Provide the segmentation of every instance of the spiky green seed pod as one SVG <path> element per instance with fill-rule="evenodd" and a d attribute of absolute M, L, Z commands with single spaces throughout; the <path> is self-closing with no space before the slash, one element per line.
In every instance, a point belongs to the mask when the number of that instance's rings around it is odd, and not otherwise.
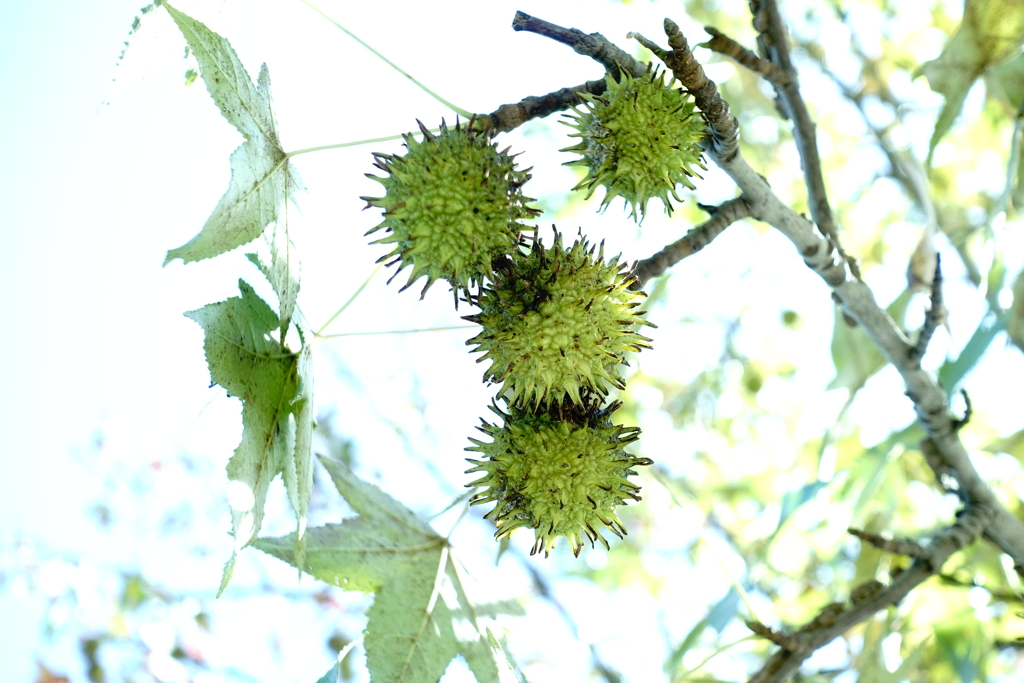
<path fill-rule="evenodd" d="M 578 556 L 586 539 L 609 546 L 599 531 L 604 526 L 621 538 L 627 532 L 614 511 L 628 499 L 640 501 L 639 487 L 626 478 L 636 474 L 634 467 L 650 465 L 653 461 L 626 453 L 624 448 L 638 438 L 639 429 L 613 425 L 607 416 L 619 405 L 615 404 L 602 411 L 592 411 L 581 423 L 574 420 L 563 421 L 546 413 L 536 415 L 513 408 L 508 415 L 492 407 L 505 421 L 501 427 L 484 422 L 478 429 L 492 439 L 490 443 L 470 438 L 474 445 L 465 449 L 483 454 L 484 460 L 466 459 L 475 466 L 466 473 L 483 472 L 483 476 L 467 485 L 488 487 L 471 498 L 471 504 L 495 503 L 495 507 L 484 516 L 497 524 L 496 539 L 506 537 L 519 528 L 535 529 L 535 541 L 531 554 L 542 552 L 547 556 L 559 537 L 567 537 L 574 555 Z"/>
<path fill-rule="evenodd" d="M 650 348 L 650 339 L 632 330 L 635 325 L 653 325 L 641 317 L 647 312 L 636 310 L 647 294 L 630 287 L 636 281 L 626 265 L 618 263 L 618 256 L 605 263 L 602 243 L 598 253 L 581 237 L 569 249 L 564 248 L 561 234 L 556 232 L 553 245 L 546 249 L 538 238 L 530 251 L 499 261 L 490 285 L 484 288 L 477 302 L 481 312 L 464 318 L 482 326 L 481 332 L 466 342 L 485 354 L 477 362 L 491 361 L 483 380 L 503 384 L 498 396 L 519 407 L 531 402 L 543 407 L 562 403 L 567 398 L 577 405 L 587 402 L 587 395 L 606 396 L 609 386 L 625 388 L 619 366 L 625 363 L 626 352 Z"/>
<path fill-rule="evenodd" d="M 704 121 L 694 110 L 694 105 L 688 94 L 673 86 L 674 80 L 666 85 L 660 72 L 650 69 L 643 78 L 635 78 L 623 71 L 618 82 L 610 74 L 606 74 L 607 90 L 602 96 L 583 94 L 586 104 L 581 108 L 573 108 L 564 124 L 577 129 L 571 136 L 582 138 L 578 144 L 561 150 L 580 153 L 582 158 L 564 164 L 585 166 L 588 170 L 586 177 L 572 189 L 586 189 L 588 199 L 600 185 L 606 187 L 601 209 L 605 209 L 616 196 L 622 197 L 631 209 L 631 217 L 640 222 L 646 213 L 648 199 L 659 197 L 670 216 L 673 208 L 669 196 L 682 202 L 675 189 L 679 184 L 694 190 L 690 176 L 700 177 L 694 169 L 698 167 L 705 170 L 700 143 L 705 134 Z"/>
<path fill-rule="evenodd" d="M 423 140 L 418 142 L 411 133 L 404 136 L 407 153 L 402 156 L 375 154 L 375 166 L 386 173 L 384 177 L 366 175 L 384 185 L 384 197 L 362 197 L 370 206 L 384 209 L 384 220 L 366 234 L 386 229 L 389 234 L 373 243 L 394 244 L 393 250 L 377 262 L 393 259 L 388 265 L 400 263 L 398 272 L 410 265 L 413 269 L 403 291 L 423 276 L 427 278 L 421 297 L 437 279 L 450 281 L 456 295 L 482 283 L 491 273 L 491 260 L 516 249 L 521 231 L 536 230 L 518 222 L 539 215 L 539 211 L 526 206 L 532 199 L 524 196 L 520 189 L 530 177 L 528 170 L 516 170 L 513 156 L 493 145 L 487 133 L 474 130 L 473 122 L 450 128 L 442 122 L 440 134 L 434 135 L 418 120 Z"/>

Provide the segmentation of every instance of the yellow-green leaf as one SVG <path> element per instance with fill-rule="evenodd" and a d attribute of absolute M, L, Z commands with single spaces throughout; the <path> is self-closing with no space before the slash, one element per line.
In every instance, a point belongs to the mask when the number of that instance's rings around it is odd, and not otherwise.
<path fill-rule="evenodd" d="M 926 76 L 932 89 L 945 96 L 945 102 L 932 135 L 929 151 L 929 162 L 936 145 L 948 131 L 959 114 L 969 90 L 984 69 L 1000 64 L 1018 55 L 1024 40 L 1024 0 L 968 0 L 961 25 L 956 33 L 947 43 L 939 57 L 922 65 L 922 71 Z"/>
<path fill-rule="evenodd" d="M 258 539 L 254 546 L 328 583 L 349 590 L 375 593 L 374 603 L 369 610 L 364 642 L 372 681 L 414 683 L 436 683 L 456 654 L 462 654 L 479 683 L 498 683 L 510 674 L 510 662 L 486 628 L 484 619 L 500 613 L 522 613 L 518 604 L 499 603 L 480 606 L 472 600 L 447 540 L 407 508 L 371 484 L 362 481 L 338 461 L 320 457 L 340 493 L 359 516 L 307 530 L 307 561 L 300 566 L 294 552 L 294 536 Z"/>
<path fill-rule="evenodd" d="M 290 196 L 302 186 L 280 144 L 271 98 L 269 73 L 264 63 L 259 75 L 258 86 L 254 84 L 228 41 L 193 18 L 164 3 L 165 7 L 181 31 L 200 65 L 201 75 L 211 96 L 224 116 L 245 138 L 245 142 L 232 153 L 230 163 L 232 172 L 229 187 L 200 232 L 184 245 L 168 252 L 164 265 L 179 257 L 186 263 L 213 257 L 254 240 L 271 223 L 277 220 L 281 208 Z"/>
<path fill-rule="evenodd" d="M 283 473 L 286 487 L 298 520 L 297 550 L 300 555 L 312 482 L 311 463 L 313 410 L 310 349 L 306 346 L 296 354 L 272 336 L 279 326 L 279 318 L 245 281 L 239 281 L 241 295 L 184 314 L 202 326 L 205 332 L 204 348 L 212 380 L 242 402 L 243 438 L 228 464 L 228 492 L 236 552 L 254 541 L 261 526 L 268 486 L 278 473 Z M 230 562 L 225 571 L 225 583 L 230 573 Z"/>

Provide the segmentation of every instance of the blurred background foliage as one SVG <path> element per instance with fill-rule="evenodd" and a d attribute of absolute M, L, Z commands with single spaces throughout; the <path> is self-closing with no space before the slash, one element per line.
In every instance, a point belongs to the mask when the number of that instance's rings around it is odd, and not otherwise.
<path fill-rule="evenodd" d="M 463 332 L 373 337 L 352 346 L 322 344 L 318 450 L 366 472 L 388 491 L 453 533 L 455 548 L 480 556 L 481 580 L 525 605 L 528 617 L 507 623 L 509 646 L 530 681 L 744 680 L 774 648 L 749 634 L 742 617 L 795 629 L 866 581 L 890 577 L 908 561 L 863 545 L 846 533 L 847 526 L 919 540 L 953 521 L 958 502 L 943 494 L 918 449 L 922 436 L 900 382 L 860 329 L 850 327 L 786 241 L 764 225 L 744 221 L 648 287 L 655 349 L 635 359 L 617 420 L 645 430 L 635 452 L 657 462 L 642 479 L 644 502 L 621 510 L 628 538 L 574 560 L 563 547 L 548 560 L 527 557 L 528 533 L 499 546 L 478 509 L 460 521 L 445 509 L 462 494 L 461 450 L 473 422 L 454 435 L 438 425 L 439 403 L 462 382 L 476 382 L 477 367 L 460 359 Z M 971 396 L 973 415 L 961 434 L 978 468 L 1010 511 L 1024 515 L 1024 405 L 1019 394 L 1024 375 L 1024 239 L 1019 149 L 1024 91 L 1024 59 L 1014 53 L 982 65 L 969 82 L 937 87 L 924 65 L 939 58 L 961 24 L 963 7 L 956 1 L 810 0 L 781 3 L 791 28 L 803 91 L 816 120 L 828 191 L 842 228 L 841 239 L 881 301 L 912 337 L 922 324 L 927 296 L 912 286 L 932 239 L 942 257 L 948 317 L 923 362 L 940 376 L 957 412 L 965 411 L 961 388 Z M 37 680 L 141 681 L 316 680 L 340 650 L 359 637 L 368 598 L 294 577 L 289 569 L 253 551 L 224 599 L 212 600 L 227 545 L 221 464 L 189 453 L 141 464 L 109 455 L 102 432 L 77 458 L 105 476 L 91 513 L 98 528 L 126 530 L 146 548 L 165 548 L 142 566 L 127 566 L 115 555 L 71 555 L 27 537 L 11 538 L 0 550 L 0 589 L 42 600 L 44 631 Z M 978 542 L 952 557 L 939 576 L 808 659 L 797 680 L 944 683 L 1019 680 L 1024 669 L 1024 593 L 1012 568 L 990 543 Z M 697 50 L 740 122 L 743 153 L 785 201 L 806 212 L 806 194 L 789 124 L 781 118 L 764 81 L 706 50 Z M 652 216 L 639 231 L 613 206 L 586 230 L 593 240 L 615 230 L 630 262 L 673 240 L 706 217 L 691 199 L 670 219 Z M 743 2 L 692 0 L 667 9 L 697 44 L 707 23 L 752 48 L 756 40 Z M 547 223 L 582 223 L 598 203 L 549 188 L 538 196 Z M 568 131 L 553 117 L 509 136 L 517 148 L 563 148 Z M 345 512 L 322 472 L 317 472 L 312 517 L 332 522 Z M 370 349 L 391 354 L 390 383 L 374 388 L 359 357 Z M 734 195 L 713 168 L 691 197 L 709 205 Z M 365 306 L 397 307 L 395 290 L 382 287 L 365 293 Z M 366 680 L 356 651 L 342 663 L 345 680 Z M 571 25 L 611 35 L 621 27 L 593 25 L 582 12 Z M 279 490 L 276 529 L 287 531 L 289 515 Z M 468 671 L 456 661 L 445 680 L 467 680 Z M 427 324 L 460 324 L 449 312 Z M 949 119 L 947 132 L 934 135 L 940 115 Z M 483 417 L 486 391 L 473 397 Z M 645 58 L 634 42 L 616 41 Z M 175 504 L 174 490 L 193 492 Z M 1002 9 L 1020 13 L 1019 1 Z"/>

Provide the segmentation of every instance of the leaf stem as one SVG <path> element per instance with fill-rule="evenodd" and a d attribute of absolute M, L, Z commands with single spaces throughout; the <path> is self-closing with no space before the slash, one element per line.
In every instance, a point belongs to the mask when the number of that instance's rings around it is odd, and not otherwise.
<path fill-rule="evenodd" d="M 360 332 L 341 333 L 328 335 L 317 335 L 323 339 L 327 339 L 352 336 L 362 336 L 379 335 L 402 334 L 453 330 L 474 328 L 474 325 L 461 325 L 459 326 L 453 326 L 400 330 L 382 331 Z"/>
<path fill-rule="evenodd" d="M 403 138 L 406 134 L 397 134 L 388 136 L 373 138 L 350 142 L 319 146 L 292 151 L 285 154 L 286 158 L 308 153 L 326 150 L 335 149 L 394 140 Z M 441 129 L 438 127 L 429 130 L 433 133 L 437 132 Z M 414 135 L 423 135 L 417 130 Z"/>
<path fill-rule="evenodd" d="M 318 13 L 367 49 L 398 72 L 407 78 L 429 95 L 445 106 L 468 120 L 474 116 L 474 114 L 463 109 L 446 100 L 428 88 L 422 83 L 392 62 L 374 48 L 315 6 L 306 0 L 300 0 L 305 4 Z"/>
<path fill-rule="evenodd" d="M 383 264 L 377 266 L 345 303 L 341 307 L 325 324 L 315 332 L 315 336 L 319 338 L 323 338 L 322 333 L 330 324 L 344 312 L 363 291 L 369 283 L 383 268 Z M 337 335 L 329 335 L 332 336 L 339 336 Z"/>

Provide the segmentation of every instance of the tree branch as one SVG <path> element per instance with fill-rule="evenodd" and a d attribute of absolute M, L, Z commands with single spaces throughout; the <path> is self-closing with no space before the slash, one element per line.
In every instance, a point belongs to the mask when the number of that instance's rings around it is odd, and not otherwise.
<path fill-rule="evenodd" d="M 825 237 L 834 243 L 839 254 L 849 265 L 854 277 L 860 278 L 859 270 L 854 260 L 845 254 L 838 237 L 838 230 L 827 196 L 816 139 L 816 125 L 812 120 L 799 88 L 798 76 L 790 57 L 788 42 L 788 33 L 775 0 L 750 0 L 751 11 L 754 16 L 753 26 L 759 33 L 758 42 L 762 57 L 779 67 L 786 75 L 786 79 L 772 82 L 777 94 L 777 101 L 783 114 L 794 123 L 793 134 L 801 159 L 808 195 L 808 201 L 812 219 Z"/>
<path fill-rule="evenodd" d="M 912 353 L 912 345 L 884 309 L 878 305 L 870 288 L 858 277 L 855 264 L 845 256 L 835 236 L 835 226 L 824 189 L 812 123 L 799 91 L 784 39 L 785 30 L 772 0 L 754 0 L 755 28 L 762 32 L 759 42 L 765 55 L 792 75 L 791 83 L 777 88 L 795 125 L 814 217 L 820 229 L 780 200 L 763 178 L 747 164 L 738 147 L 738 126 L 727 105 L 693 56 L 677 25 L 666 19 L 665 27 L 671 49 L 667 51 L 634 34 L 664 60 L 681 84 L 693 94 L 713 132 L 705 144 L 710 157 L 738 184 L 750 216 L 773 226 L 791 240 L 807 265 L 831 287 L 845 314 L 859 324 L 901 376 L 916 413 L 929 439 L 921 446 L 943 485 L 953 481 L 967 508 L 956 524 L 928 545 L 929 560 L 918 560 L 883 589 L 843 613 L 833 626 L 797 635 L 808 645 L 798 654 L 785 650 L 775 654 L 751 682 L 781 681 L 793 673 L 807 655 L 880 609 L 897 602 L 934 572 L 950 554 L 976 537 L 980 531 L 1013 558 L 1017 571 L 1024 577 L 1024 523 L 997 501 L 974 467 L 957 433 L 958 424 L 951 415 L 945 392 L 932 375 L 922 370 Z"/>
<path fill-rule="evenodd" d="M 920 363 L 920 359 L 924 356 L 932 336 L 939 325 L 945 320 L 946 314 L 943 301 L 941 265 L 940 254 L 935 254 L 936 259 L 933 278 L 931 286 L 930 307 L 927 313 L 926 318 L 918 339 L 910 353 L 911 359 Z"/>
<path fill-rule="evenodd" d="M 775 227 L 792 241 L 807 265 L 832 287 L 844 311 L 865 330 L 889 362 L 893 364 L 902 377 L 919 419 L 946 466 L 955 473 L 956 479 L 971 501 L 994 506 L 996 511 L 986 535 L 1013 558 L 1016 566 L 1024 568 L 1024 523 L 998 503 L 991 491 L 978 474 L 957 434 L 944 389 L 910 355 L 911 345 L 903 333 L 886 312 L 877 303 L 869 287 L 858 278 L 852 277 L 834 242 L 816 231 L 810 222 L 781 201 L 773 192 L 765 180 L 748 165 L 741 153 L 726 159 L 711 149 L 708 154 L 738 185 L 751 208 L 751 216 Z"/>
<path fill-rule="evenodd" d="M 927 433 L 942 464 L 956 479 L 967 500 L 993 506 L 995 511 L 986 535 L 1014 560 L 1019 572 L 1024 576 L 1024 523 L 999 503 L 974 467 L 957 433 L 956 423 L 950 413 L 945 391 L 930 373 L 923 370 L 910 354 L 911 345 L 889 315 L 878 305 L 869 287 L 859 279 L 849 278 L 845 262 L 837 257 L 835 246 L 818 234 L 808 221 L 780 201 L 761 176 L 751 169 L 741 154 L 727 162 L 712 155 L 713 159 L 738 183 L 751 207 L 751 216 L 774 226 L 794 243 L 807 265 L 832 287 L 844 311 L 862 327 L 902 377 L 918 418 Z"/>
<path fill-rule="evenodd" d="M 495 134 L 510 131 L 535 118 L 541 118 L 583 103 L 582 93 L 588 93 L 592 95 L 602 95 L 607 89 L 607 82 L 604 78 L 586 82 L 576 86 L 564 88 L 539 96 L 528 96 L 519 102 L 502 105 L 490 114 L 477 116 L 477 120 L 483 127 L 491 129 Z"/>
<path fill-rule="evenodd" d="M 763 76 L 772 83 L 785 84 L 789 82 L 789 74 L 772 62 L 757 56 L 755 53 L 745 48 L 733 39 L 715 28 L 710 26 L 705 26 L 704 30 L 712 36 L 711 40 L 701 44 L 701 46 L 729 57 L 748 69 Z"/>
<path fill-rule="evenodd" d="M 651 41 L 636 33 L 628 34 L 660 57 L 672 72 L 675 77 L 692 95 L 711 131 L 710 142 L 705 138 L 705 146 L 716 155 L 725 160 L 733 159 L 738 153 L 739 132 L 736 120 L 729 110 L 729 106 L 720 95 L 714 82 L 707 78 L 702 67 L 693 55 L 684 36 L 678 26 L 668 18 L 664 20 L 664 29 L 668 37 L 670 50 L 666 51 Z"/>
<path fill-rule="evenodd" d="M 680 239 L 668 245 L 653 255 L 640 261 L 634 270 L 640 287 L 649 280 L 662 274 L 670 267 L 701 250 L 733 223 L 751 215 L 746 199 L 742 195 L 725 202 L 719 206 L 706 208 L 712 215 L 707 221 L 691 229 Z"/>
<path fill-rule="evenodd" d="M 644 76 L 648 67 L 609 41 L 601 33 L 586 34 L 575 28 L 565 28 L 532 16 L 517 10 L 512 25 L 513 30 L 531 32 L 557 41 L 569 46 L 578 53 L 590 57 L 604 66 L 606 71 L 618 77 L 620 70 L 624 70 L 636 78 Z"/>
<path fill-rule="evenodd" d="M 848 533 L 857 537 L 884 551 L 917 559 L 927 559 L 929 551 L 911 539 L 889 539 L 877 534 L 853 528 L 848 528 Z"/>
<path fill-rule="evenodd" d="M 922 549 L 925 556 L 915 561 L 911 567 L 892 579 L 888 586 L 870 584 L 870 589 L 854 596 L 851 606 L 836 613 L 836 603 L 827 607 L 811 622 L 792 635 L 759 624 L 759 629 L 751 628 L 761 635 L 763 630 L 770 630 L 773 636 L 765 636 L 782 646 L 750 680 L 749 683 L 780 683 L 788 679 L 811 653 L 870 617 L 880 610 L 899 603 L 910 591 L 936 573 L 950 556 L 973 541 L 992 520 L 993 507 L 976 503 L 965 509 L 954 524 L 946 529 Z"/>

